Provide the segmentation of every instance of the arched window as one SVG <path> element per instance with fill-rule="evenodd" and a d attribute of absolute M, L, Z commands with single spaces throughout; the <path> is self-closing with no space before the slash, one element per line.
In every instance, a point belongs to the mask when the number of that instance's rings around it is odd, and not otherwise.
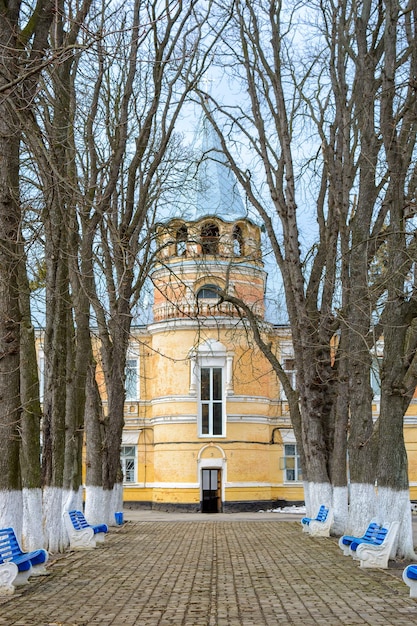
<path fill-rule="evenodd" d="M 182 225 L 176 232 L 176 256 L 186 256 L 186 248 L 188 236 L 188 231 L 186 226 Z"/>
<path fill-rule="evenodd" d="M 201 244 L 202 254 L 213 255 L 218 254 L 219 230 L 216 224 L 212 223 L 209 223 L 202 226 L 201 233 Z"/>
<path fill-rule="evenodd" d="M 243 237 L 241 228 L 237 225 L 235 225 L 233 229 L 233 249 L 235 256 L 241 256 L 243 253 Z"/>
<path fill-rule="evenodd" d="M 197 300 L 202 299 L 218 299 L 219 297 L 219 289 L 217 285 L 213 284 L 206 284 L 199 289 L 197 293 Z"/>

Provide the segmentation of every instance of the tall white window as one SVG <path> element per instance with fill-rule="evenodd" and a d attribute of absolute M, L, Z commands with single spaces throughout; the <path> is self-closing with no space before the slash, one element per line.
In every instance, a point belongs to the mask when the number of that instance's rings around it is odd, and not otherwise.
<path fill-rule="evenodd" d="M 121 446 L 121 461 L 123 476 L 123 483 L 132 483 L 136 482 L 136 446 Z"/>
<path fill-rule="evenodd" d="M 129 348 L 127 355 L 125 370 L 125 387 L 126 401 L 138 401 L 140 396 L 139 373 L 139 348 L 136 344 L 132 344 Z"/>
<path fill-rule="evenodd" d="M 217 436 L 221 436 L 224 434 L 223 417 L 223 368 L 219 367 L 201 367 L 200 372 L 200 435 Z"/>
<path fill-rule="evenodd" d="M 302 475 L 299 455 L 297 451 L 297 447 L 295 443 L 293 444 L 284 444 L 284 482 L 302 481 Z"/>

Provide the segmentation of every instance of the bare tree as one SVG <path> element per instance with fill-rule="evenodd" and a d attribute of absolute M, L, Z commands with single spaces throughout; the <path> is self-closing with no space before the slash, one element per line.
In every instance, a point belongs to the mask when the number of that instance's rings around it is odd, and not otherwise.
<path fill-rule="evenodd" d="M 275 260 L 281 272 L 292 333 L 297 372 L 298 399 L 293 402 L 293 419 L 300 449 L 304 460 L 303 471 L 307 504 L 314 508 L 321 502 L 333 503 L 330 469 L 331 450 L 328 439 L 334 414 L 332 410 L 335 378 L 331 348 L 331 343 L 336 327 L 334 320 L 333 303 L 336 281 L 336 256 L 339 227 L 339 215 L 336 206 L 325 206 L 327 171 L 323 168 L 316 203 L 319 237 L 316 241 L 308 276 L 300 245 L 300 219 L 297 204 L 297 177 L 294 150 L 294 137 L 298 95 L 297 84 L 289 93 L 287 66 L 291 67 L 291 59 L 287 58 L 283 45 L 282 4 L 274 2 L 238 2 L 233 4 L 233 19 L 224 41 L 224 56 L 220 57 L 222 63 L 230 66 L 233 78 L 245 85 L 249 95 L 248 109 L 243 106 L 215 106 L 223 112 L 230 133 L 236 132 L 243 136 L 250 152 L 255 171 L 261 162 L 269 199 L 263 198 L 256 186 L 256 179 L 246 167 L 242 168 L 228 147 L 228 137 L 213 120 L 230 163 L 249 200 L 259 213 L 265 225 Z M 284 382 L 285 377 L 276 358 L 271 360 L 280 379 Z M 342 474 L 340 478 L 342 486 L 346 486 L 346 476 Z M 300 407 L 298 420 L 298 402 Z M 272 355 L 264 352 L 271 359 Z"/>
<path fill-rule="evenodd" d="M 78 194 L 75 160 L 74 129 L 74 83 L 79 56 L 73 52 L 79 44 L 79 34 L 85 22 L 91 2 L 87 0 L 76 8 L 62 4 L 55 14 L 50 36 L 50 47 L 54 57 L 43 73 L 42 89 L 37 95 L 34 116 L 24 116 L 26 144 L 35 161 L 43 207 L 41 218 L 44 233 L 45 259 L 46 325 L 44 339 L 45 369 L 45 381 L 43 397 L 43 449 L 42 460 L 44 517 L 43 521 L 48 548 L 54 552 L 65 548 L 66 539 L 62 523 L 62 509 L 65 504 L 70 508 L 81 507 L 81 467 L 86 378 L 88 362 L 86 357 L 90 343 L 88 316 L 88 301 L 71 286 L 71 277 L 77 274 L 73 268 L 77 255 L 77 241 L 76 209 Z"/>
<path fill-rule="evenodd" d="M 33 95 L 48 45 L 48 34 L 55 3 L 41 0 L 35 6 L 16 4 L 11 6 L 3 4 L 0 8 L 0 64 L 2 68 L 0 82 L 0 159 L 2 164 L 0 178 L 0 353 L 0 393 L 1 397 L 0 422 L 2 429 L 0 463 L 0 490 L 2 501 L 0 520 L 2 526 L 13 525 L 19 534 L 21 529 L 22 503 L 19 464 L 19 427 L 21 412 L 19 364 L 20 360 L 20 317 L 18 293 L 18 273 L 20 254 L 20 237 L 19 158 L 21 127 L 17 111 L 30 110 Z"/>
<path fill-rule="evenodd" d="M 175 124 L 191 90 L 209 62 L 212 37 L 203 30 L 210 4 L 201 11 L 197 2 L 160 6 L 156 3 L 139 1 L 120 11 L 104 3 L 79 36 L 81 26 L 85 25 L 89 2 L 80 5 L 76 19 L 69 19 L 62 6 L 51 34 L 52 47 L 60 61 L 44 73 L 43 89 L 37 96 L 36 116 L 26 121 L 26 139 L 36 163 L 44 206 L 42 217 L 45 235 L 46 299 L 44 426 L 44 486 L 50 495 L 44 512 L 50 550 L 60 549 L 66 541 L 54 520 L 61 518 L 61 507 L 76 504 L 81 475 L 81 449 L 84 409 L 87 392 L 87 513 L 91 520 L 114 522 L 113 512 L 121 507 L 120 445 L 124 418 L 124 385 L 126 354 L 133 311 L 139 300 L 151 257 L 155 208 L 163 202 L 162 190 L 179 165 L 179 140 L 174 134 Z M 105 410 L 100 408 L 92 370 L 99 355 L 105 379 Z M 101 354 L 93 356 L 90 316 L 90 306 L 94 311 Z"/>
<path fill-rule="evenodd" d="M 86 196 L 91 202 L 81 210 L 82 238 L 91 248 L 85 248 L 81 259 L 85 264 L 83 283 L 93 307 L 97 324 L 107 403 L 101 426 L 102 472 L 100 485 L 89 483 L 87 488 L 90 504 L 99 501 L 107 519 L 111 521 L 114 513 L 121 505 L 121 486 L 120 449 L 124 417 L 126 355 L 129 341 L 133 310 L 139 300 L 152 256 L 155 213 L 156 208 L 164 202 L 163 188 L 181 165 L 174 128 L 190 92 L 205 69 L 209 59 L 210 40 L 206 41 L 204 26 L 210 6 L 200 10 L 198 2 L 180 3 L 158 10 L 156 3 L 139 2 L 133 15 L 132 38 L 128 49 L 123 30 L 112 40 L 113 54 L 103 46 L 99 52 L 95 87 L 87 129 L 88 165 L 85 176 Z M 106 137 L 94 134 L 94 130 L 110 109 L 113 115 L 107 118 Z M 93 481 L 97 481 L 98 473 L 92 471 Z M 102 161 L 106 151 L 112 158 Z M 126 59 L 124 50 L 130 50 Z"/>
<path fill-rule="evenodd" d="M 352 527 L 376 513 L 387 522 L 395 516 L 402 521 L 398 553 L 412 555 L 411 524 L 402 420 L 416 382 L 414 378 L 414 293 L 410 280 L 415 258 L 414 235 L 407 232 L 406 209 L 414 203 L 415 107 L 414 86 L 415 60 L 415 8 L 413 2 L 319 3 L 301 7 L 304 19 L 297 19 L 297 5 L 260 1 L 255 3 L 237 2 L 233 4 L 233 18 L 224 46 L 223 64 L 231 58 L 230 77 L 248 88 L 249 107 L 216 104 L 223 114 L 222 146 L 249 199 L 262 216 L 282 278 L 293 337 L 301 415 L 301 433 L 295 429 L 299 446 L 303 449 L 306 502 L 314 507 L 322 500 L 335 505 L 338 530 L 347 525 L 346 448 L 348 438 L 350 482 L 350 510 Z M 298 204 L 308 173 L 309 196 L 317 226 L 308 254 L 303 256 L 300 243 L 303 225 Z M 377 340 L 384 339 L 380 417 L 374 425 L 370 376 Z M 246 138 L 255 175 L 242 165 L 227 147 L 227 140 L 235 131 Z M 372 269 L 383 246 L 387 264 L 380 280 L 373 280 Z M 296 26 L 309 35 L 308 51 L 292 35 Z M 309 157 L 300 167 L 299 146 L 308 134 Z M 268 194 L 262 193 L 255 176 L 261 169 Z M 401 366 L 392 367 L 401 354 Z"/>

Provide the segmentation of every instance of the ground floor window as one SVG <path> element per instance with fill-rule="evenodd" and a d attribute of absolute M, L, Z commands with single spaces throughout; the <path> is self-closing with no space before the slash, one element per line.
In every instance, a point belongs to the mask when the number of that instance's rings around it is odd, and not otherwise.
<path fill-rule="evenodd" d="M 302 481 L 302 475 L 300 462 L 299 455 L 297 451 L 297 444 L 284 444 L 284 482 Z"/>
<path fill-rule="evenodd" d="M 136 446 L 121 446 L 121 461 L 123 476 L 123 483 L 134 483 L 136 475 Z"/>

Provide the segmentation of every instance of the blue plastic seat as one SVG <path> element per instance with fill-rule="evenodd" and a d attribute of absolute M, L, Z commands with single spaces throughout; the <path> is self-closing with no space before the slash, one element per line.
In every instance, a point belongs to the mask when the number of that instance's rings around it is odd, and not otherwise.
<path fill-rule="evenodd" d="M 406 568 L 406 574 L 407 578 L 414 579 L 412 580 L 417 580 L 417 565 L 411 565 Z"/>
<path fill-rule="evenodd" d="M 363 536 L 359 537 L 346 535 L 342 536 L 341 541 L 344 545 L 349 546 L 354 542 L 365 541 L 371 540 L 373 536 L 375 536 L 380 529 L 380 525 L 376 522 L 371 522 L 365 532 Z"/>
<path fill-rule="evenodd" d="M 359 545 L 364 543 L 374 545 L 380 545 L 383 543 L 386 536 L 388 532 L 388 528 L 382 527 L 378 529 L 377 533 L 368 539 L 362 538 L 358 538 L 353 541 L 350 546 L 351 551 L 355 552 Z"/>

